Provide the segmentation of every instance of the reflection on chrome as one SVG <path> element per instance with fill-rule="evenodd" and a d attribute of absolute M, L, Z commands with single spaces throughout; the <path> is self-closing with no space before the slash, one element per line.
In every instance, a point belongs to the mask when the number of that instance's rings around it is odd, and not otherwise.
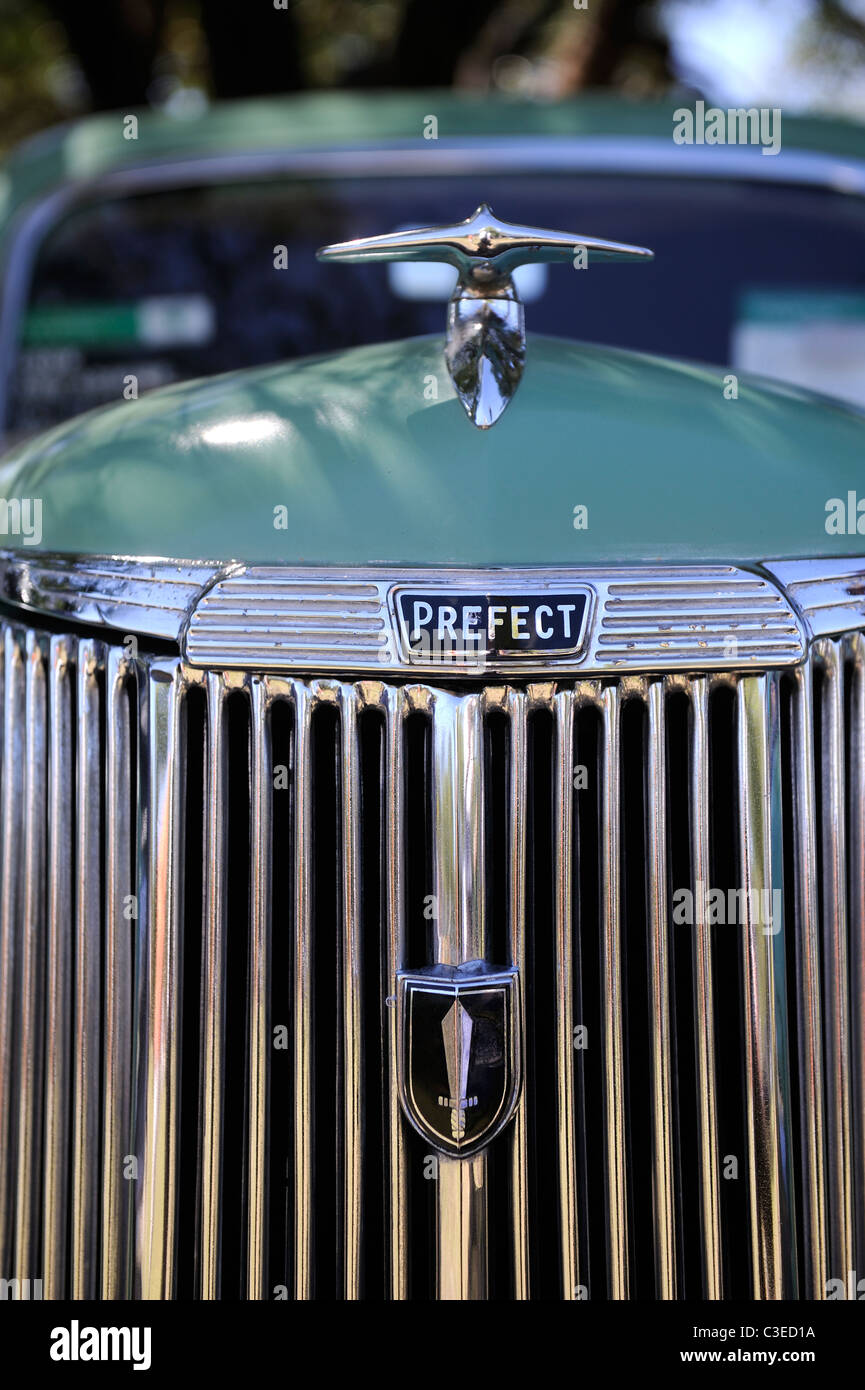
<path fill-rule="evenodd" d="M 334 244 L 318 250 L 319 261 L 444 262 L 458 269 L 457 283 L 448 307 L 445 357 L 451 379 L 468 416 L 478 428 L 488 429 L 501 415 L 520 384 L 525 360 L 524 312 L 512 274 L 520 266 L 533 263 L 565 263 L 582 270 L 595 260 L 651 261 L 653 253 L 646 248 L 500 221 L 486 204 L 481 204 L 470 218 L 453 225 L 409 230 Z"/>

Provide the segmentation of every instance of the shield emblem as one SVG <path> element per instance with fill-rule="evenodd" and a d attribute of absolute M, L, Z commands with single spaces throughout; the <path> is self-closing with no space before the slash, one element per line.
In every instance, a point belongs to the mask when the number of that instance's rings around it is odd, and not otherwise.
<path fill-rule="evenodd" d="M 435 967 L 430 970 L 401 974 L 398 979 L 398 1009 L 400 1076 L 400 1093 L 404 1109 L 413 1126 L 441 1152 L 466 1157 L 485 1145 L 501 1130 L 514 1110 L 520 1083 L 518 1036 L 519 1020 L 519 985 L 515 970 L 494 970 L 473 963 L 470 967 Z"/>

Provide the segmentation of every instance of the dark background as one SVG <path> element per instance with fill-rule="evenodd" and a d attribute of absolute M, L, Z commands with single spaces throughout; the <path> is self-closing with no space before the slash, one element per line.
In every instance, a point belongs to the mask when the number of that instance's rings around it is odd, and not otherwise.
<path fill-rule="evenodd" d="M 201 104 L 210 99 L 282 93 L 311 88 L 448 87 L 555 99 L 589 88 L 610 88 L 638 98 L 687 92 L 720 101 L 784 104 L 784 108 L 865 114 L 865 0 L 275 0 L 160 0 L 0 0 L 0 146 L 6 148 L 34 130 L 88 111 Z"/>

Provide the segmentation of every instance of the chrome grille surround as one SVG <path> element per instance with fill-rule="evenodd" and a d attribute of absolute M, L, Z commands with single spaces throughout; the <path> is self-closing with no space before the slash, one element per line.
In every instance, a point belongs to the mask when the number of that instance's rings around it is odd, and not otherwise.
<path fill-rule="evenodd" d="M 586 640 L 578 653 L 565 656 L 526 652 L 513 657 L 456 659 L 448 652 L 447 671 L 450 676 L 519 677 L 565 672 L 578 675 L 639 670 L 708 670 L 774 667 L 803 660 L 811 630 L 767 566 L 750 570 L 719 564 L 639 567 L 364 568 L 247 566 L 201 562 L 132 561 L 111 557 L 75 557 L 0 551 L 0 599 L 32 611 L 178 641 L 189 665 L 221 669 L 442 677 L 443 654 L 404 651 L 395 608 L 395 594 L 404 586 L 482 594 L 494 588 L 520 594 L 554 594 L 558 588 L 587 586 L 592 594 Z M 806 562 L 793 562 L 784 568 L 791 580 L 811 574 Z M 838 581 L 839 594 L 852 580 L 849 570 Z"/>
<path fill-rule="evenodd" d="M 432 682 L 320 679 L 197 667 L 180 657 L 136 656 L 103 638 L 50 634 L 17 619 L 4 623 L 0 894 L 0 1254 L 14 1278 L 44 1277 L 47 1297 L 220 1297 L 226 1290 L 227 1162 L 240 1145 L 247 1173 L 239 1219 L 244 1297 L 273 1297 L 281 1261 L 289 1297 L 339 1296 L 484 1297 L 494 1264 L 511 1297 L 633 1297 L 650 1287 L 656 1298 L 736 1296 L 815 1297 L 865 1256 L 861 1215 L 865 1190 L 865 647 L 859 631 L 816 640 L 805 660 L 768 670 L 631 674 L 479 685 L 462 693 Z M 490 859 L 474 845 L 475 878 L 465 878 L 465 834 L 444 833 L 437 811 L 458 721 L 469 718 L 474 748 L 496 720 L 506 732 L 504 815 L 504 935 L 512 962 L 531 985 L 524 1014 L 531 1065 L 514 1121 L 486 1154 L 439 1164 L 439 1181 L 420 1186 L 415 1146 L 399 1108 L 390 999 L 415 937 L 406 856 L 419 798 L 409 779 L 409 720 L 428 729 L 427 807 L 433 806 L 431 879 L 448 906 L 446 929 L 467 930 Z M 767 938 L 749 903 L 737 938 L 740 1024 L 731 1027 L 716 976 L 722 947 L 709 922 L 671 926 L 671 897 L 684 853 L 691 885 L 711 883 L 713 840 L 723 819 L 734 840 L 742 888 L 783 888 L 785 927 Z M 339 906 L 328 995 L 322 993 L 315 794 L 323 711 L 333 722 Z M 321 1104 L 315 1017 L 329 1007 L 336 1022 L 336 1151 L 325 1164 L 340 1204 L 333 1250 L 323 1257 L 315 1217 L 323 1160 L 313 1118 Z M 744 1218 L 731 1208 L 724 1168 L 724 1070 L 741 1035 Z M 637 780 L 643 854 L 645 945 L 635 950 L 625 823 Z M 273 1248 L 274 1126 L 289 1111 L 286 1258 Z M 244 975 L 242 1115 L 232 1091 L 228 996 L 240 938 Z M 598 1070 L 592 1083 L 571 1036 L 589 992 L 596 992 Z M 375 720 L 380 786 L 375 847 L 363 843 L 371 782 L 360 724 Z M 289 840 L 277 842 L 272 771 L 276 738 L 288 749 Z M 722 700 L 733 739 L 732 799 L 718 800 L 713 769 Z M 206 872 L 192 907 L 185 897 L 190 818 L 199 817 Z M 484 824 L 496 792 L 479 780 L 464 786 L 463 826 Z M 682 1188 L 690 1151 L 696 1155 L 697 1240 L 686 1250 Z M 238 925 L 230 893 L 238 836 L 250 870 L 244 920 Z M 290 936 L 285 1014 L 275 1007 L 274 935 Z M 635 996 L 643 998 L 647 1096 L 636 1095 Z M 671 772 L 671 747 L 686 747 L 685 839 Z M 272 1028 L 288 1019 L 289 1078 L 274 1079 Z M 491 1182 L 504 1197 L 509 1239 L 491 1250 Z M 245 778 L 234 775 L 229 706 L 242 709 Z M 597 778 L 588 810 L 572 776 L 583 756 Z M 586 1159 L 587 1102 L 600 1101 L 598 1152 Z M 186 787 L 193 742 L 198 744 L 202 797 L 193 807 Z M 639 1213 L 639 1164 L 650 1172 L 650 1233 Z M 423 1202 L 433 1202 L 435 1239 L 427 1248 L 417 1225 Z M 383 1132 L 381 1183 L 366 1149 L 372 1127 Z M 193 921 L 199 923 L 200 969 L 183 971 Z M 277 844 L 291 866 L 290 888 L 273 889 Z M 371 874 L 380 900 L 374 934 L 363 912 Z M 238 784 L 248 785 L 245 839 L 232 810 Z M 585 918 L 586 881 L 597 878 L 597 919 Z M 552 907 L 547 925 L 532 906 L 540 881 Z M 193 1248 L 180 1211 L 196 1191 Z M 641 711 L 638 764 L 626 711 Z M 537 804 L 550 786 L 549 828 L 538 827 Z M 277 706 L 288 713 L 289 741 L 274 731 Z M 747 1270 L 731 1244 L 734 1227 L 747 1247 Z M 369 1055 L 380 1058 L 384 1081 L 371 1085 Z M 554 1172 L 553 1209 L 538 1193 Z M 191 977 L 199 1011 L 185 1009 Z M 675 932 L 692 932 L 681 957 Z M 192 1106 L 195 1138 L 181 1129 Z"/>

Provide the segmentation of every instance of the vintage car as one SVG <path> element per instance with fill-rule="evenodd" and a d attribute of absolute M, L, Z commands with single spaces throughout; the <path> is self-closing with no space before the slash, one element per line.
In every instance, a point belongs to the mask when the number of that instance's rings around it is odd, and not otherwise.
<path fill-rule="evenodd" d="M 824 1299 L 865 1263 L 865 415 L 836 398 L 748 376 L 735 354 L 746 351 L 783 378 L 796 340 L 813 382 L 856 399 L 865 173 L 860 132 L 803 126 L 781 152 L 674 144 L 669 109 L 469 103 L 432 95 L 271 103 L 178 123 L 105 117 L 45 140 L 7 174 L 6 280 L 2 311 L 3 425 L 15 443 L 0 464 L 3 715 L 0 796 L 0 1269 L 48 1298 Z"/>
<path fill-rule="evenodd" d="M 462 219 L 483 200 L 514 223 L 588 231 L 655 249 L 651 275 L 563 277 L 531 264 L 517 276 L 534 331 L 753 370 L 865 404 L 865 326 L 861 250 L 865 229 L 865 132 L 838 122 L 784 119 L 781 147 L 702 143 L 676 144 L 677 108 L 590 97 L 564 105 L 430 93 L 356 97 L 328 94 L 219 106 L 198 117 L 121 114 L 96 117 L 39 136 L 13 155 L 0 177 L 0 244 L 4 271 L 0 318 L 0 433 L 14 441 L 96 405 L 183 379 L 346 347 L 440 331 L 449 278 L 438 267 L 364 263 L 343 270 L 339 290 L 313 254 L 324 243 Z"/>

